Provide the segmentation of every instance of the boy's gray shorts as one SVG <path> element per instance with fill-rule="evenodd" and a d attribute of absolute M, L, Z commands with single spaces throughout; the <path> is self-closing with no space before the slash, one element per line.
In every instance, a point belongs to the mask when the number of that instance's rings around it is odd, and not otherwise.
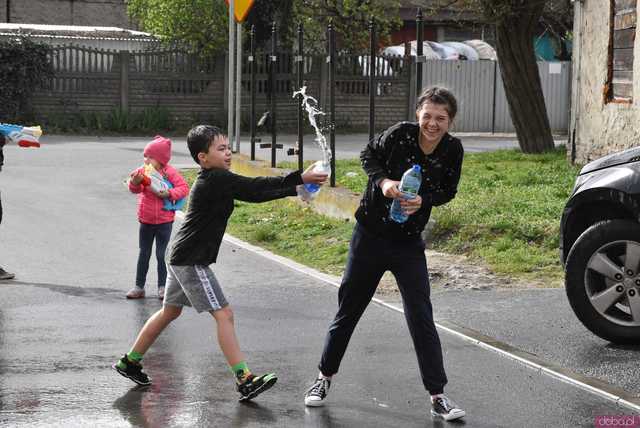
<path fill-rule="evenodd" d="M 168 269 L 168 274 L 166 282 L 165 295 L 163 304 L 175 306 L 192 306 L 197 312 L 214 311 L 224 308 L 228 303 L 216 278 L 213 272 L 208 266 L 196 265 L 185 266 L 167 265 Z"/>

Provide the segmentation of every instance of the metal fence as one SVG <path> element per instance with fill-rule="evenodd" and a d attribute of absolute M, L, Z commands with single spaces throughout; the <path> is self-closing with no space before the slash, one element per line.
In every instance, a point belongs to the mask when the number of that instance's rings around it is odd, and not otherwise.
<path fill-rule="evenodd" d="M 494 61 L 441 61 L 425 61 L 423 68 L 423 87 L 434 85 L 444 86 L 453 91 L 459 102 L 459 111 L 455 123 L 455 130 L 462 132 L 515 132 L 511 118 L 498 64 Z M 568 128 L 570 102 L 571 62 L 539 62 L 538 66 L 551 129 L 556 133 L 565 133 Z"/>
<path fill-rule="evenodd" d="M 60 46 L 52 49 L 50 56 L 56 75 L 39 93 L 35 103 L 36 110 L 43 118 L 52 113 L 107 112 L 115 108 L 138 110 L 157 105 L 167 106 L 176 122 L 212 121 L 225 116 L 227 79 L 224 56 L 208 59 L 174 50 L 144 52 L 113 51 L 74 46 Z M 497 62 L 491 61 L 440 61 L 423 62 L 422 86 L 441 85 L 452 89 L 459 101 L 459 112 L 454 129 L 463 132 L 514 132 Z M 375 127 L 377 132 L 400 120 L 415 120 L 415 57 L 380 56 L 375 58 Z M 335 73 L 336 131 L 366 129 L 369 120 L 370 100 L 370 57 L 365 54 L 340 54 L 336 56 Z M 268 52 L 256 54 L 256 113 L 258 117 L 269 108 L 269 96 L 275 96 L 279 113 L 278 124 L 284 129 L 295 129 L 298 103 L 291 95 L 297 87 L 295 56 L 285 52 L 279 53 L 275 66 L 275 88 L 271 93 L 268 70 Z M 554 132 L 565 132 L 568 125 L 570 89 L 570 62 L 554 63 L 540 62 L 539 69 L 551 127 Z M 326 57 L 321 55 L 304 55 L 304 80 L 311 94 L 318 98 L 321 108 L 327 111 L 329 86 Z M 243 62 L 243 87 L 242 106 L 245 130 L 249 111 L 250 69 L 246 55 Z"/>

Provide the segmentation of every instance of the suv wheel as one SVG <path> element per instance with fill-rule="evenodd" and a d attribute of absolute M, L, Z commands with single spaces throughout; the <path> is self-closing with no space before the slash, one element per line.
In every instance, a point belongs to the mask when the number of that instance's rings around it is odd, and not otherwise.
<path fill-rule="evenodd" d="M 567 258 L 565 284 L 567 295 L 573 310 L 582 323 L 591 331 L 602 338 L 619 344 L 640 343 L 640 224 L 627 220 L 607 220 L 593 225 L 581 234 L 572 247 Z"/>

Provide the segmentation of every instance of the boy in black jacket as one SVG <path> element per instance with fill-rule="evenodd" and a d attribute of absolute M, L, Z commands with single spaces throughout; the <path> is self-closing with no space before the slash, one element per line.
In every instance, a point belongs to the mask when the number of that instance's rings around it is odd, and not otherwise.
<path fill-rule="evenodd" d="M 140 332 L 131 350 L 113 366 L 119 373 L 141 385 L 148 385 L 152 382 L 143 371 L 140 362 L 144 354 L 168 325 L 181 314 L 183 305 L 191 306 L 199 312 L 208 311 L 216 321 L 218 342 L 236 379 L 241 401 L 252 399 L 275 384 L 277 377 L 272 372 L 261 376 L 254 376 L 249 369 L 239 346 L 235 333 L 232 311 L 209 265 L 215 262 L 228 220 L 234 208 L 234 199 L 252 202 L 262 202 L 296 195 L 296 186 L 308 183 L 323 184 L 328 175 L 314 172 L 311 167 L 303 173 L 294 172 L 284 177 L 262 177 L 250 178 L 230 173 L 231 153 L 228 140 L 216 126 L 200 125 L 190 130 L 187 137 L 187 144 L 193 158 L 201 167 L 190 193 L 189 207 L 184 221 L 174 239 L 168 265 L 168 276 L 163 307 L 150 318 Z"/>

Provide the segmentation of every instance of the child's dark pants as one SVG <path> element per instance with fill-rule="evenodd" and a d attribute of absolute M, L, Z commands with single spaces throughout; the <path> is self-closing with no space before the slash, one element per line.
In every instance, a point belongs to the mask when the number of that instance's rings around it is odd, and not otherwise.
<path fill-rule="evenodd" d="M 165 261 L 165 253 L 170 239 L 173 222 L 159 224 L 148 224 L 140 223 L 139 236 L 139 251 L 136 276 L 136 286 L 144 289 L 154 238 L 156 243 L 156 252 L 158 280 L 158 287 L 164 287 L 166 282 L 167 272 Z"/>
<path fill-rule="evenodd" d="M 430 297 L 430 288 L 423 242 L 419 240 L 408 243 L 392 242 L 372 235 L 357 223 L 352 236 L 345 273 L 339 291 L 339 309 L 328 330 L 319 369 L 325 376 L 336 374 L 356 325 L 373 296 L 380 280 L 385 271 L 390 270 L 395 277 L 402 296 L 405 316 L 415 348 L 424 387 L 432 394 L 442 393 L 447 380 L 444 368 L 440 341 L 433 319 Z"/>

